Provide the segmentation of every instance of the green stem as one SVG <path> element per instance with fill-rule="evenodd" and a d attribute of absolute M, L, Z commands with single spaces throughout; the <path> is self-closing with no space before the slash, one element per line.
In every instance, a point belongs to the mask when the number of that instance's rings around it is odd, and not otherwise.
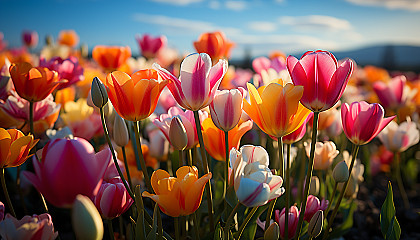
<path fill-rule="evenodd" d="M 124 235 L 123 226 L 123 219 L 121 214 L 119 217 L 119 230 L 120 230 L 119 232 L 120 234 L 119 238 L 121 239 L 125 239 Z"/>
<path fill-rule="evenodd" d="M 29 116 L 30 130 L 31 134 L 35 135 L 34 134 L 34 123 L 33 119 L 34 111 L 34 102 L 30 101 L 29 104 Z"/>
<path fill-rule="evenodd" d="M 307 198 L 308 195 L 312 176 L 314 159 L 315 147 L 317 139 L 318 120 L 319 116 L 319 112 L 314 112 L 313 119 L 313 126 L 311 142 L 310 157 L 307 172 L 304 191 L 301 206 L 301 210 L 299 215 L 299 219 L 296 231 L 296 239 L 299 239 L 303 223 L 303 219 L 306 208 Z"/>
<path fill-rule="evenodd" d="M 297 195 L 299 204 L 302 200 L 303 196 L 303 183 L 305 178 L 304 178 L 306 163 L 306 157 L 305 150 L 302 143 L 300 143 L 299 146 L 299 155 L 298 153 L 300 166 L 299 170 L 298 189 Z"/>
<path fill-rule="evenodd" d="M 107 128 L 105 121 L 104 115 L 103 108 L 99 108 L 100 110 L 101 119 L 105 137 L 107 141 L 109 147 L 111 151 L 112 157 L 113 155 L 113 160 L 120 177 L 121 177 L 123 183 L 133 201 L 135 201 L 135 197 L 132 191 L 128 185 L 119 166 L 112 143 L 111 142 Z"/>
<path fill-rule="evenodd" d="M 174 221 L 175 235 L 175 240 L 180 240 L 179 224 L 179 217 L 174 217 Z"/>
<path fill-rule="evenodd" d="M 268 228 L 270 225 L 272 213 L 274 209 L 277 199 L 276 197 L 275 199 L 271 200 L 267 210 L 267 213 L 265 225 L 265 229 L 269 229 Z"/>
<path fill-rule="evenodd" d="M 188 166 L 192 166 L 193 164 L 193 156 L 192 152 L 193 150 L 191 149 L 187 151 L 189 152 L 185 154 L 187 154 L 187 162 Z"/>
<path fill-rule="evenodd" d="M 287 154 L 285 176 L 285 185 L 286 183 L 285 190 L 285 196 L 286 194 L 285 201 L 285 225 L 285 235 L 284 233 L 285 239 L 288 239 L 288 215 L 290 202 L 289 198 L 290 192 L 290 168 L 289 170 L 290 164 L 290 156 L 291 144 L 287 144 Z"/>
<path fill-rule="evenodd" d="M 338 185 L 337 181 L 334 186 L 334 188 L 331 196 L 329 202 L 328 206 L 325 212 L 324 213 L 324 219 L 326 219 L 330 209 L 334 200 L 334 197 L 336 193 Z"/>
<path fill-rule="evenodd" d="M 17 218 L 10 198 L 8 192 L 5 180 L 5 169 L 3 168 L 1 169 L 1 173 L 0 175 L 2 187 L 5 195 L 7 204 L 13 217 Z"/>
<path fill-rule="evenodd" d="M 323 240 L 327 239 L 329 233 L 329 229 L 330 229 L 333 222 L 337 213 L 342 200 L 347 188 L 349 181 L 352 176 L 352 171 L 354 164 L 356 158 L 358 153 L 359 147 L 359 145 L 354 145 L 353 148 L 351 159 L 351 163 L 349 169 L 349 177 L 345 183 L 341 191 L 338 199 L 331 216 L 330 217 L 328 221 L 328 224 L 325 233 L 323 237 Z"/>
<path fill-rule="evenodd" d="M 226 131 L 224 132 L 225 136 L 225 172 L 224 193 L 225 197 L 224 206 L 224 211 L 226 217 L 228 214 L 228 205 L 226 197 L 228 187 L 229 177 L 229 152 L 228 131 Z"/>
<path fill-rule="evenodd" d="M 278 171 L 278 175 L 284 178 L 284 151 L 282 137 L 279 137 L 278 140 L 278 146 L 279 162 L 280 165 Z"/>
<path fill-rule="evenodd" d="M 238 235 L 237 239 L 241 239 L 241 236 L 246 226 L 250 220 L 251 218 L 258 209 L 258 206 L 254 207 L 253 207 L 251 211 L 247 216 L 243 223 L 241 225 L 238 231 L 239 234 Z"/>
<path fill-rule="evenodd" d="M 197 219 L 197 212 L 195 212 L 191 215 L 193 215 L 193 223 L 194 227 L 195 239 L 198 240 L 200 239 L 199 232 L 199 227 Z"/>
<path fill-rule="evenodd" d="M 110 239 L 113 240 L 115 239 L 114 234 L 112 223 L 112 220 L 111 219 L 107 219 L 107 223 L 109 232 Z"/>
<path fill-rule="evenodd" d="M 41 192 L 39 192 L 40 197 L 43 204 L 44 210 L 46 213 L 49 213 L 48 207 L 46 203 L 45 199 Z"/>
<path fill-rule="evenodd" d="M 130 188 L 130 189 L 134 189 L 133 188 L 132 182 L 129 170 L 129 168 L 126 155 L 125 147 L 123 145 L 122 150 L 122 152 L 124 160 L 125 168 L 127 175 L 128 181 Z"/>
<path fill-rule="evenodd" d="M 201 125 L 198 111 L 193 111 L 194 115 L 195 122 L 196 128 L 197 133 L 200 146 L 200 150 L 203 163 L 204 174 L 210 173 L 209 172 L 209 167 L 205 151 L 205 147 L 204 145 L 203 138 L 201 130 Z M 206 185 L 206 189 L 208 205 L 208 210 L 210 227 L 210 231 L 213 232 L 214 230 L 213 208 L 213 204 L 211 186 L 211 181 L 207 181 L 209 182 Z"/>
<path fill-rule="evenodd" d="M 224 239 L 227 240 L 229 239 L 229 235 L 230 227 L 232 221 L 234 217 L 234 216 L 238 210 L 241 205 L 241 204 L 239 201 L 231 212 L 229 216 L 226 221 L 226 224 L 224 233 L 225 237 Z"/>
<path fill-rule="evenodd" d="M 396 152 L 398 153 L 394 153 L 394 160 L 396 167 L 396 178 L 399 190 L 400 190 L 401 196 L 403 200 L 405 209 L 409 209 L 410 207 L 410 206 L 407 194 L 404 187 L 401 175 L 400 163 L 401 159 L 400 152 Z"/>
<path fill-rule="evenodd" d="M 134 124 L 135 137 L 136 139 L 138 153 L 140 159 L 141 169 L 142 170 L 145 182 L 147 188 L 150 193 L 153 193 L 153 190 L 151 184 L 149 175 L 147 171 L 147 169 L 144 158 L 141 146 L 141 139 L 139 133 L 139 121 L 135 121 Z"/>
<path fill-rule="evenodd" d="M 178 166 L 176 168 L 175 173 L 176 171 L 176 170 L 182 166 L 183 156 L 183 150 L 178 150 L 179 159 L 178 160 Z"/>

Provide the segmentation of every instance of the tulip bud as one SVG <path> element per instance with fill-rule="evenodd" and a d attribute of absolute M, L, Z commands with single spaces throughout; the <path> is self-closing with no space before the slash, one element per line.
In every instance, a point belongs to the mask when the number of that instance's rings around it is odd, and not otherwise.
<path fill-rule="evenodd" d="M 115 143 L 119 146 L 122 147 L 126 146 L 128 143 L 129 139 L 128 130 L 124 120 L 118 115 L 115 116 L 113 134 Z"/>
<path fill-rule="evenodd" d="M 275 222 L 274 221 L 264 233 L 264 240 L 275 240 L 279 239 L 280 232 L 279 225 Z"/>
<path fill-rule="evenodd" d="M 342 161 L 337 164 L 336 165 L 333 171 L 333 177 L 336 183 L 345 182 L 346 182 L 349 177 L 349 170 L 345 161 Z"/>
<path fill-rule="evenodd" d="M 88 197 L 78 194 L 75 201 L 73 204 L 72 215 L 72 220 L 73 228 L 75 232 L 77 239 L 99 240 L 103 238 L 104 229 L 103 228 L 103 223 L 100 215 L 97 209 L 91 200 Z"/>
<path fill-rule="evenodd" d="M 105 87 L 101 81 L 100 82 L 99 78 L 95 77 L 92 82 L 91 90 L 91 94 L 92 100 L 95 106 L 99 108 L 102 108 L 108 101 L 108 95 Z"/>
<path fill-rule="evenodd" d="M 316 195 L 314 196 L 318 195 L 320 187 L 320 182 L 318 177 L 316 176 L 312 176 L 310 185 L 309 194 L 312 195 Z"/>
<path fill-rule="evenodd" d="M 172 145 L 175 149 L 180 150 L 184 150 L 188 143 L 188 138 L 185 127 L 179 117 L 176 116 L 172 118 L 170 125 L 169 134 L 169 138 Z"/>
<path fill-rule="evenodd" d="M 315 238 L 321 233 L 323 226 L 323 212 L 322 210 L 318 210 L 313 216 L 310 221 L 308 227 L 308 235 L 313 238 Z"/>

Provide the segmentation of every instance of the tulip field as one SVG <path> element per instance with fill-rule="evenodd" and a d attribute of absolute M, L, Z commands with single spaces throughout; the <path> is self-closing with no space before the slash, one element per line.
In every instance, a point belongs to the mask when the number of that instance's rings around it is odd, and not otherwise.
<path fill-rule="evenodd" d="M 79 36 L 74 30 L 62 30 L 56 41 L 49 39 L 41 45 L 36 32 L 23 31 L 21 48 L 8 47 L 0 35 L 0 175 L 1 179 L 0 210 L 0 239 L 222 239 L 226 240 L 249 239 L 420 239 L 420 177 L 419 173 L 420 153 L 419 141 L 420 117 L 420 74 L 390 71 L 378 66 L 360 65 L 352 58 L 337 59 L 332 51 L 312 49 L 299 56 L 278 51 L 252 59 L 248 67 L 230 64 L 230 52 L 236 45 L 221 32 L 203 32 L 192 45 L 197 52 L 181 55 L 168 48 L 166 36 L 137 35 L 140 56 L 127 46 L 96 45 L 89 49 L 79 43 Z M 38 44 L 42 46 L 39 52 L 33 50 Z"/>

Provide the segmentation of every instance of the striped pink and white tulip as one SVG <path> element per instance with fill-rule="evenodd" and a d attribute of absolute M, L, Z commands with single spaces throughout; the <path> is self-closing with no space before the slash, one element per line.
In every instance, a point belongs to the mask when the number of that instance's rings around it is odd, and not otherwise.
<path fill-rule="evenodd" d="M 210 111 L 211 117 L 215 125 L 220 129 L 226 132 L 234 128 L 238 123 L 241 118 L 242 112 L 244 89 L 240 87 L 239 89 L 223 90 L 221 91 L 217 90 L 214 99 L 210 105 Z"/>

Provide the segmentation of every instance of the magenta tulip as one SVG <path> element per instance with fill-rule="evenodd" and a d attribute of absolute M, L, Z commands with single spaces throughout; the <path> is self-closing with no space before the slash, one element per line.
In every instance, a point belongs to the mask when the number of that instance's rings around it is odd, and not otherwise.
<path fill-rule="evenodd" d="M 59 57 L 55 57 L 47 61 L 43 58 L 40 59 L 39 65 L 48 69 L 56 71 L 60 80 L 68 80 L 60 85 L 56 89 L 63 89 L 68 87 L 80 81 L 84 80 L 84 74 L 83 76 L 84 71 L 83 67 L 80 65 L 77 58 L 73 56 L 66 59 L 63 59 Z"/>
<path fill-rule="evenodd" d="M 39 38 L 38 35 L 39 34 L 35 31 L 24 31 L 22 34 L 22 40 L 25 46 L 30 47 L 28 48 L 33 48 L 37 46 Z"/>
<path fill-rule="evenodd" d="M 144 36 L 136 36 L 136 39 L 141 50 L 142 55 L 147 58 L 155 58 L 160 50 L 164 48 L 166 46 L 167 42 L 167 38 L 164 36 L 153 37 L 147 34 L 142 35 Z"/>
<path fill-rule="evenodd" d="M 243 94 L 245 90 L 242 88 L 237 89 L 225 90 L 221 91 L 217 90 L 214 99 L 210 105 L 210 111 L 211 117 L 215 125 L 220 129 L 226 132 L 234 128 L 238 123 L 240 119 L 242 114 L 243 98 Z"/>
<path fill-rule="evenodd" d="M 301 102 L 305 107 L 315 112 L 321 112 L 329 109 L 335 105 L 343 93 L 353 70 L 353 62 L 348 59 L 339 66 L 335 57 L 330 53 L 326 51 L 319 51 L 309 51 L 304 54 L 300 60 L 292 56 L 287 57 L 287 66 L 293 82 L 295 86 L 299 85 L 304 86 L 304 93 Z"/>
<path fill-rule="evenodd" d="M 111 219 L 119 216 L 129 209 L 133 202 L 133 200 L 130 196 L 122 181 L 120 177 L 116 177 L 102 183 L 97 195 L 95 197 L 93 201 L 99 212 L 103 217 L 107 219 Z"/>
<path fill-rule="evenodd" d="M 346 102 L 341 108 L 341 115 L 343 128 L 344 132 L 349 140 L 353 143 L 357 145 L 363 145 L 368 143 L 382 131 L 395 117 L 395 116 L 384 118 L 384 110 L 381 105 L 376 103 L 370 104 L 364 101 L 359 102 L 354 102 L 349 105 Z"/>
<path fill-rule="evenodd" d="M 47 213 L 42 213 L 44 214 L 29 216 L 28 214 L 19 220 L 7 213 L 4 220 L 0 222 L 0 237 L 3 239 L 14 239 L 47 240 L 52 240 L 58 238 L 58 232 L 55 232 L 51 216 Z"/>
<path fill-rule="evenodd" d="M 48 142 L 42 150 L 42 159 L 39 161 L 34 158 L 33 163 L 36 174 L 27 171 L 23 172 L 24 176 L 38 189 L 51 204 L 57 207 L 70 207 L 79 193 L 91 198 L 96 195 L 102 182 L 103 177 L 111 159 L 111 153 L 108 148 L 96 153 L 90 143 L 84 139 L 80 138 L 73 139 L 55 139 Z"/>
<path fill-rule="evenodd" d="M 228 65 L 227 61 L 221 59 L 217 64 L 212 67 L 212 61 L 208 54 L 204 53 L 194 53 L 186 57 L 181 64 L 180 75 L 179 79 L 174 76 L 168 71 L 157 64 L 154 64 L 154 67 L 162 78 L 166 80 L 170 80 L 170 82 L 167 86 L 172 93 L 175 99 L 179 105 L 188 110 L 197 111 L 207 106 L 211 103 L 223 77 L 227 71 Z"/>
<path fill-rule="evenodd" d="M 300 212 L 299 209 L 295 206 L 291 206 L 288 213 L 288 239 L 293 239 L 296 233 L 299 216 Z M 284 239 L 285 235 L 285 208 L 283 208 L 281 212 L 278 210 L 275 211 L 275 218 L 277 223 L 278 223 L 280 230 L 280 235 L 281 239 Z"/>
<path fill-rule="evenodd" d="M 405 95 L 404 94 L 404 88 L 406 85 L 406 77 L 402 75 L 395 77 L 387 83 L 381 82 L 377 82 L 373 84 L 373 89 L 377 95 L 381 103 L 386 109 L 389 108 L 394 108 L 394 109 L 401 106 L 404 102 L 404 101 L 407 96 L 407 91 Z"/>
<path fill-rule="evenodd" d="M 310 222 L 310 221 L 315 213 L 319 210 L 321 210 L 323 211 L 327 209 L 329 202 L 328 200 L 323 199 L 320 201 L 317 197 L 313 195 L 309 195 L 307 199 L 306 208 L 306 210 L 304 214 L 304 220 L 308 222 Z"/>

